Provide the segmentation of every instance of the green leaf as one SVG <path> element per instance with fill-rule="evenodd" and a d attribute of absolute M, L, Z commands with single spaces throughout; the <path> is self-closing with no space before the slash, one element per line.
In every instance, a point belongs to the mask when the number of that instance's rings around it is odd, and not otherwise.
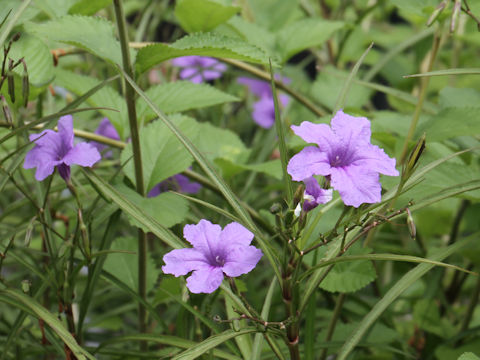
<path fill-rule="evenodd" d="M 54 69 L 52 60 L 52 56 L 47 46 L 38 38 L 24 33 L 19 40 L 13 43 L 10 51 L 8 57 L 16 61 L 23 57 L 27 66 L 29 81 L 31 84 L 37 87 L 43 86 L 48 84 L 54 79 Z M 20 65 L 14 70 L 17 74 L 22 75 L 24 74 L 23 66 Z M 3 60 L 3 54 L 0 58 Z"/>
<path fill-rule="evenodd" d="M 478 68 L 459 68 L 455 69 L 450 69 L 442 70 L 427 72 L 419 74 L 414 74 L 405 76 L 405 78 L 420 77 L 444 76 L 461 75 L 480 75 L 480 69 Z"/>
<path fill-rule="evenodd" d="M 171 131 L 169 131 L 166 125 L 160 121 L 155 121 L 140 130 L 142 160 L 144 181 L 145 188 L 148 193 L 155 185 L 171 176 L 179 173 L 191 166 L 193 162 L 193 158 Z M 196 137 L 198 133 L 198 124 L 194 119 L 182 116 L 175 116 L 172 119 L 178 127 L 192 138 Z M 133 183 L 135 183 L 135 174 L 133 161 L 129 161 L 125 166 L 123 170 Z M 132 146 L 130 142 L 121 153 L 121 161 L 126 162 L 132 155 Z"/>
<path fill-rule="evenodd" d="M 195 55 L 206 56 L 220 58 L 229 58 L 253 63 L 268 64 L 268 57 L 264 51 L 253 45 L 247 43 L 237 38 L 233 38 L 211 33 L 196 33 L 182 38 L 170 45 L 162 44 L 155 44 L 143 48 L 138 52 L 136 66 L 138 72 L 142 73 L 154 66 L 164 61 L 177 57 Z"/>
<path fill-rule="evenodd" d="M 357 261 L 352 263 L 336 264 L 321 283 L 320 287 L 325 290 L 332 292 L 338 292 L 345 293 L 357 291 L 366 286 L 376 278 L 376 272 L 371 261 L 365 260 Z M 357 255 L 368 254 L 372 250 L 368 248 L 362 248 L 358 245 L 354 245 L 344 254 L 349 255 Z"/>
<path fill-rule="evenodd" d="M 186 217 L 188 213 L 188 202 L 182 197 L 173 193 L 166 192 L 151 198 L 142 197 L 135 191 L 122 184 L 115 187 L 120 192 L 135 205 L 147 212 L 159 223 L 168 228 L 183 221 Z M 132 225 L 142 228 L 145 231 L 150 231 L 147 227 L 137 221 L 134 217 L 129 216 L 129 220 Z"/>
<path fill-rule="evenodd" d="M 342 347 L 338 355 L 338 360 L 346 360 L 349 355 L 354 349 L 356 345 L 360 342 L 365 334 L 383 312 L 407 289 L 430 270 L 435 266 L 431 264 L 420 264 L 406 274 L 391 287 L 389 291 L 378 301 L 370 312 L 364 317 L 360 323 L 348 338 Z M 478 234 L 474 234 L 466 239 L 457 242 L 439 251 L 434 255 L 430 257 L 431 260 L 440 261 L 455 253 L 460 250 L 471 241 L 478 238 Z"/>
<path fill-rule="evenodd" d="M 145 211 L 130 201 L 123 195 L 97 175 L 91 170 L 82 168 L 84 174 L 93 186 L 97 192 L 107 199 L 112 201 L 120 207 L 121 209 L 134 218 L 160 239 L 170 246 L 177 249 L 185 247 L 184 246 L 183 242 L 171 232 L 160 224 Z"/>
<path fill-rule="evenodd" d="M 341 21 L 335 21 L 325 20 L 321 18 L 307 18 L 288 24 L 279 31 L 277 35 L 277 45 L 283 55 L 282 59 L 284 62 L 297 53 L 308 48 L 322 45 L 331 37 L 333 33 L 344 27 L 345 23 Z"/>
<path fill-rule="evenodd" d="M 177 82 L 161 84 L 148 89 L 146 93 L 158 106 L 166 114 L 181 112 L 188 110 L 206 107 L 239 100 L 238 98 L 221 91 L 210 85 L 206 84 L 196 84 L 189 81 L 177 81 Z M 147 121 L 155 117 L 154 113 L 140 97 L 137 102 L 137 113 L 139 118 L 143 118 Z"/>
<path fill-rule="evenodd" d="M 467 352 L 463 354 L 457 359 L 460 360 L 480 360 L 480 358 L 473 353 L 471 352 Z"/>
<path fill-rule="evenodd" d="M 194 359 L 198 357 L 222 343 L 230 339 L 247 334 L 257 332 L 257 328 L 246 328 L 238 331 L 228 330 L 218 335 L 214 335 L 199 343 L 191 347 L 187 350 L 173 357 L 172 360 L 189 360 Z"/>
<path fill-rule="evenodd" d="M 417 133 L 420 134 L 426 132 L 427 140 L 431 142 L 438 142 L 455 137 L 476 134 L 480 133 L 480 114 L 477 107 L 452 107 L 443 109 L 422 125 L 418 127 Z"/>
<path fill-rule="evenodd" d="M 225 5 L 216 0 L 177 0 L 175 8 L 175 14 L 184 30 L 188 32 L 204 32 L 212 30 L 219 25 L 225 22 L 242 9 L 236 6 Z"/>
<path fill-rule="evenodd" d="M 26 25 L 26 31 L 43 38 L 72 45 L 78 47 L 94 54 L 113 64 L 122 64 L 122 58 L 120 44 L 114 34 L 114 27 L 112 23 L 105 19 L 100 17 L 92 17 L 77 15 L 67 15 L 58 19 L 39 24 L 30 23 Z M 134 59 L 134 53 L 132 49 L 132 59 Z"/>
<path fill-rule="evenodd" d="M 16 305 L 20 308 L 25 307 L 34 314 L 37 318 L 41 319 L 58 335 L 65 345 L 69 347 L 73 353 L 79 360 L 86 359 L 90 359 L 95 360 L 95 358 L 80 346 L 78 344 L 74 338 L 55 315 L 52 314 L 36 301 L 32 298 L 18 291 L 11 289 L 0 290 L 0 301 L 5 301 L 4 296 L 13 300 L 13 302 L 8 302 L 12 305 Z"/>
<path fill-rule="evenodd" d="M 93 15 L 102 9 L 108 6 L 112 3 L 112 0 L 97 0 L 93 1 L 89 0 L 80 0 L 75 3 L 68 11 L 69 14 L 89 15 Z"/>
<path fill-rule="evenodd" d="M 221 167 L 222 173 L 225 177 L 230 178 L 235 175 L 243 171 L 250 171 L 263 173 L 269 176 L 271 176 L 281 181 L 283 175 L 280 160 L 278 159 L 256 164 L 242 164 L 231 160 L 220 158 L 215 160 L 215 163 Z"/>
<path fill-rule="evenodd" d="M 128 128 L 128 114 L 125 101 L 116 90 L 109 86 L 105 86 L 89 97 L 86 101 L 89 105 L 96 107 L 99 106 L 106 107 L 118 110 L 118 112 L 100 109 L 99 112 L 103 115 L 109 118 L 110 122 L 112 123 L 122 139 L 125 139 L 127 134 L 125 132 Z M 87 91 L 101 83 L 100 81 L 95 78 L 84 75 L 77 74 L 60 68 L 55 69 L 56 78 L 55 83 L 62 87 L 79 96 L 83 95 Z"/>
<path fill-rule="evenodd" d="M 447 86 L 440 91 L 439 95 L 438 104 L 443 108 L 454 107 L 474 107 L 476 108 L 480 107 L 480 93 L 478 90 L 471 88 L 453 88 Z"/>
<path fill-rule="evenodd" d="M 103 266 L 103 270 L 110 272 L 120 279 L 134 291 L 138 291 L 138 270 L 137 257 L 135 254 L 127 253 L 113 253 L 108 255 Z M 132 237 L 117 237 L 111 244 L 110 250 L 117 251 L 127 251 L 135 253 L 138 251 L 138 247 L 136 239 Z M 158 277 L 160 270 L 155 268 L 155 264 L 152 258 L 148 255 L 147 260 L 146 291 L 148 292 L 152 290 Z"/>
<path fill-rule="evenodd" d="M 46 13 L 50 18 L 58 18 L 67 14 L 69 8 L 74 4 L 76 0 L 41 0 L 43 1 L 36 2 L 36 6 Z"/>

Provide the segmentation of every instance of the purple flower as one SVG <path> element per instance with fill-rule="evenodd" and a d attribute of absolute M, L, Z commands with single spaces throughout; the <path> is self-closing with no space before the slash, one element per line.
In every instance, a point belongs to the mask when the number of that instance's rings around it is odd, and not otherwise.
<path fill-rule="evenodd" d="M 103 118 L 98 127 L 95 131 L 95 135 L 96 134 L 107 137 L 114 140 L 120 140 L 120 137 L 118 133 L 115 128 L 109 120 L 107 117 Z M 100 152 L 107 147 L 106 145 L 96 142 L 92 142 L 92 145 Z"/>
<path fill-rule="evenodd" d="M 199 224 L 185 225 L 184 230 L 184 238 L 192 244 L 194 248 L 176 249 L 166 254 L 163 258 L 165 264 L 162 268 L 164 273 L 172 274 L 176 277 L 193 272 L 187 279 L 187 287 L 193 293 L 211 293 L 219 287 L 225 275 L 233 278 L 249 272 L 254 268 L 263 255 L 262 251 L 250 245 L 254 235 L 243 226 L 235 222 L 229 224 L 222 230 L 220 226 L 212 223 L 207 220 L 200 220 Z"/>
<path fill-rule="evenodd" d="M 196 182 L 192 182 L 185 176 L 181 174 L 177 174 L 159 183 L 152 188 L 148 194 L 148 197 L 153 197 L 157 196 L 161 193 L 171 190 L 177 191 L 188 194 L 195 194 L 199 192 L 202 186 Z"/>
<path fill-rule="evenodd" d="M 381 201 L 381 185 L 379 181 L 379 173 L 392 176 L 398 176 L 398 172 L 395 168 L 396 161 L 385 154 L 384 150 L 370 143 L 371 132 L 369 119 L 362 117 L 354 117 L 346 114 L 340 109 L 331 121 L 331 127 L 325 124 L 315 124 L 308 122 L 304 122 L 299 126 L 291 126 L 293 132 L 307 142 L 316 144 L 318 146 L 308 146 L 290 160 L 287 169 L 293 180 L 302 181 L 314 175 L 325 175 L 333 188 L 338 190 L 343 201 L 347 205 L 357 207 L 364 203 L 375 203 Z"/>
<path fill-rule="evenodd" d="M 306 213 L 316 207 L 320 204 L 328 203 L 332 198 L 332 189 L 322 189 L 315 178 L 312 176 L 303 180 L 305 184 L 304 198 L 303 209 Z"/>
<path fill-rule="evenodd" d="M 275 121 L 275 112 L 273 95 L 270 84 L 268 82 L 244 77 L 240 77 L 236 80 L 241 84 L 247 86 L 251 92 L 260 99 L 253 104 L 253 109 L 252 116 L 255 122 L 262 127 L 267 129 L 272 127 Z M 285 107 L 289 103 L 290 99 L 287 95 L 281 94 L 278 96 L 281 106 Z M 289 82 L 289 78 L 283 78 L 283 82 Z"/>
<path fill-rule="evenodd" d="M 189 80 L 194 83 L 201 83 L 205 81 L 217 79 L 217 78 L 221 77 L 222 73 L 226 71 L 227 67 L 226 65 L 213 58 L 197 56 L 187 56 L 176 58 L 172 61 L 172 65 L 183 68 L 179 73 L 179 77 L 184 80 Z"/>
<path fill-rule="evenodd" d="M 45 130 L 38 134 L 31 134 L 29 138 L 31 142 L 35 142 L 35 146 L 26 154 L 24 165 L 24 169 L 37 168 L 35 178 L 39 181 L 43 180 L 54 172 L 56 166 L 62 178 L 67 181 L 70 177 L 70 165 L 75 164 L 86 167 L 90 167 L 101 159 L 101 157 L 97 149 L 88 143 L 82 142 L 74 145 L 73 120 L 71 114 L 60 118 L 58 122 L 58 132 L 51 130 Z"/>

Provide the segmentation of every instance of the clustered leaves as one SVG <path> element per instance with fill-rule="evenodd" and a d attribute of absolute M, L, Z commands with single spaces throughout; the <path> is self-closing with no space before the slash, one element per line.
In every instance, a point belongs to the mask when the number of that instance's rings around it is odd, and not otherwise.
<path fill-rule="evenodd" d="M 375 359 L 418 358 L 473 360 L 480 357 L 478 254 L 480 179 L 478 136 L 480 132 L 477 53 L 480 6 L 468 0 L 347 2 L 303 0 L 188 0 L 140 2 L 133 0 L 67 0 L 29 1 L 3 0 L 0 9 L 0 99 L 2 106 L 0 125 L 0 304 L 0 348 L 4 359 L 57 358 L 75 359 L 194 358 L 253 359 Z"/>

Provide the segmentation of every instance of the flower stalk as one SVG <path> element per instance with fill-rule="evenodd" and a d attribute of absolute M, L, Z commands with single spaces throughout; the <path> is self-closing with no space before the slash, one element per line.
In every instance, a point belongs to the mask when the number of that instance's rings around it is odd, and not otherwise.
<path fill-rule="evenodd" d="M 135 91 L 129 83 L 125 81 L 125 97 L 128 113 L 130 132 L 132 143 L 134 165 L 135 171 L 136 189 L 139 194 L 145 196 L 143 172 L 141 151 L 137 118 L 135 103 Z M 123 68 L 125 72 L 130 78 L 134 78 L 133 68 L 131 62 L 124 10 L 121 0 L 114 0 L 113 2 L 120 41 L 122 54 Z M 138 287 L 139 295 L 143 300 L 146 300 L 146 277 L 147 241 L 146 234 L 140 229 L 138 229 L 138 269 L 139 283 Z M 140 303 L 138 317 L 140 333 L 144 333 L 147 327 L 146 314 L 146 308 Z M 141 349 L 146 349 L 146 342 L 141 342 Z"/>

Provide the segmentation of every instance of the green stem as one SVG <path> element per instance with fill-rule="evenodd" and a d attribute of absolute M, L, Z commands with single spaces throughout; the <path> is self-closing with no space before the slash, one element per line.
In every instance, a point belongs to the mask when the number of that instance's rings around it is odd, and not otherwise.
<path fill-rule="evenodd" d="M 141 151 L 135 103 L 135 91 L 130 83 L 125 82 L 125 98 L 128 110 L 129 124 L 132 144 L 135 172 L 136 188 L 137 192 L 144 197 L 145 194 Z M 121 47 L 123 64 L 123 68 L 125 72 L 130 78 L 134 78 L 133 68 L 131 63 L 128 38 L 125 17 L 122 2 L 121 0 L 114 0 L 114 6 Z M 146 277 L 147 241 L 146 234 L 140 229 L 138 229 L 138 269 L 139 283 L 138 287 L 139 295 L 142 300 L 146 301 Z M 147 328 L 146 313 L 145 307 L 139 303 L 139 331 L 144 334 Z M 147 346 L 146 342 L 140 342 L 141 350 L 146 350 Z"/>
<path fill-rule="evenodd" d="M 413 137 L 416 129 L 426 96 L 427 91 L 429 83 L 430 77 L 422 77 L 421 80 L 420 91 L 418 100 L 410 126 L 409 130 L 404 142 L 400 158 L 400 163 L 403 163 L 405 161 L 408 151 L 409 144 Z M 432 70 L 440 45 L 441 40 L 441 36 L 439 36 L 439 31 L 435 33 L 433 41 L 432 48 L 430 52 L 428 64 L 426 72 L 430 72 Z"/>
<path fill-rule="evenodd" d="M 327 335 L 324 341 L 328 343 L 331 339 L 333 335 L 336 325 L 338 319 L 345 300 L 345 294 L 343 293 L 341 294 L 340 294 L 337 300 L 332 318 L 330 320 L 327 331 Z M 320 360 L 325 360 L 327 356 L 327 354 L 328 348 L 324 348 L 320 357 Z"/>

